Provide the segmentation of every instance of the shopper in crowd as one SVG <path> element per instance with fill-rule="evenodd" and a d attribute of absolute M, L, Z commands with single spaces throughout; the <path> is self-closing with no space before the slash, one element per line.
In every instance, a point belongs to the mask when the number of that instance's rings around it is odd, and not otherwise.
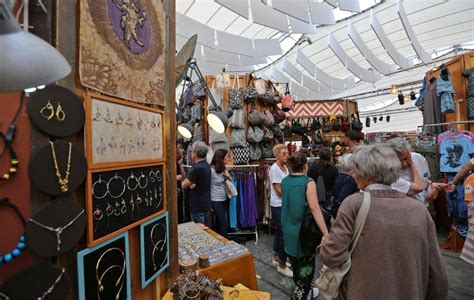
<path fill-rule="evenodd" d="M 359 142 L 359 134 L 355 131 L 351 130 L 345 132 L 344 135 L 343 143 L 349 147 L 349 152 L 351 152 L 358 146 Z"/>
<path fill-rule="evenodd" d="M 193 168 L 190 171 L 187 178 L 182 183 L 182 189 L 189 189 L 189 201 L 191 216 L 191 220 L 196 223 L 201 223 L 209 227 L 209 213 L 211 209 L 211 170 L 209 165 L 206 161 L 206 156 L 208 151 L 208 147 L 203 141 L 197 141 L 192 146 L 191 158 L 194 164 Z"/>
<path fill-rule="evenodd" d="M 184 198 L 183 191 L 181 184 L 185 176 L 185 173 L 183 165 L 184 155 L 185 152 L 182 144 L 178 143 L 176 147 L 176 167 L 177 173 L 176 177 L 177 185 L 177 193 L 178 215 L 178 223 L 182 223 L 186 221 L 186 206 L 184 202 Z"/>
<path fill-rule="evenodd" d="M 338 268 L 351 257 L 351 267 L 344 280 L 340 289 L 342 299 L 421 299 L 447 299 L 448 285 L 446 269 L 438 246 L 435 226 L 425 206 L 390 187 L 399 177 L 401 163 L 393 149 L 386 145 L 376 144 L 369 146 L 362 146 L 355 149 L 349 161 L 349 169 L 353 171 L 355 179 L 360 189 L 370 193 L 371 199 L 369 211 L 359 239 L 351 256 L 349 250 L 354 231 L 355 221 L 363 200 L 363 192 L 350 196 L 342 203 L 326 243 L 320 249 L 321 260 L 328 268 Z"/>
<path fill-rule="evenodd" d="M 424 203 L 425 199 L 426 190 L 428 186 L 429 174 L 429 169 L 425 158 L 417 153 L 412 153 L 409 143 L 403 138 L 399 137 L 391 139 L 386 143 L 396 152 L 401 164 L 401 168 L 398 180 L 392 185 L 392 188 L 406 195 L 411 196 Z"/>
<path fill-rule="evenodd" d="M 230 158 L 227 149 L 217 149 L 214 153 L 211 164 L 211 170 L 212 174 L 211 181 L 211 192 L 212 208 L 214 212 L 216 219 L 216 223 L 214 228 L 217 233 L 224 237 L 227 237 L 227 222 L 227 196 L 225 188 L 225 180 L 232 180 L 231 176 L 227 170 L 226 165 L 229 161 Z"/>
<path fill-rule="evenodd" d="M 272 264 L 277 267 L 278 272 L 288 277 L 292 277 L 293 273 L 289 268 L 287 264 L 287 255 L 284 250 L 284 241 L 281 222 L 281 213 L 282 199 L 281 182 L 289 173 L 286 164 L 289 155 L 287 147 L 283 144 L 276 144 L 273 149 L 273 154 L 277 161 L 270 167 L 268 175 L 271 189 L 270 202 L 272 217 L 276 227 L 275 237 L 274 238 Z"/>
<path fill-rule="evenodd" d="M 331 150 L 328 148 L 322 148 L 319 153 L 319 162 L 313 163 L 308 172 L 308 176 L 312 178 L 316 183 L 319 176 L 322 176 L 326 193 L 326 199 L 323 199 L 329 201 L 332 199 L 334 185 L 338 174 L 337 168 L 332 164 L 331 159 Z M 321 205 L 322 199 L 318 199 Z"/>
<path fill-rule="evenodd" d="M 334 189 L 334 199 L 332 203 L 332 208 L 331 215 L 335 218 L 338 210 L 342 202 L 349 196 L 359 191 L 359 189 L 350 169 L 349 168 L 349 160 L 351 155 L 348 153 L 339 158 L 339 164 L 341 171 L 338 175 L 335 182 Z"/>
<path fill-rule="evenodd" d="M 314 292 L 311 288 L 311 284 L 313 280 L 315 268 L 315 253 L 316 249 L 304 249 L 301 245 L 299 234 L 307 209 L 310 210 L 316 223 L 323 234 L 322 244 L 328 236 L 328 230 L 324 221 L 318 202 L 315 181 L 306 175 L 308 168 L 306 155 L 301 152 L 295 152 L 288 160 L 290 171 L 290 175 L 284 178 L 281 184 L 282 194 L 282 209 L 281 220 L 283 231 L 283 235 L 285 242 L 285 251 L 289 256 L 293 271 L 293 278 L 294 284 L 291 299 L 305 300 L 309 293 L 312 292 L 312 297 L 317 297 L 317 288 Z"/>

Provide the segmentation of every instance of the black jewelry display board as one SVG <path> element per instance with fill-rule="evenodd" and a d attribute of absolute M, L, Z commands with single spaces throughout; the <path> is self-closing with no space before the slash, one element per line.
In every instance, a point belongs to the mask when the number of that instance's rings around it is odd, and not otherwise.
<path fill-rule="evenodd" d="M 31 98 L 28 102 L 28 113 L 31 121 L 37 128 L 48 136 L 57 137 L 65 137 L 74 135 L 83 128 L 85 120 L 85 111 L 82 103 L 73 92 L 63 87 L 55 85 L 50 85 L 43 89 L 39 90 L 32 94 Z"/>
<path fill-rule="evenodd" d="M 7 280 L 4 284 L 0 285 L 0 299 L 10 299 L 35 300 L 39 299 L 58 300 L 66 299 L 71 285 L 71 281 L 65 269 L 59 266 L 48 263 L 41 263 L 17 273 L 12 277 Z"/>
<path fill-rule="evenodd" d="M 40 208 L 31 218 L 27 220 L 25 227 L 25 237 L 28 248 L 37 255 L 43 257 L 54 257 L 65 253 L 74 247 L 83 235 L 86 223 L 86 214 L 83 208 L 77 202 L 67 199 L 60 199 L 46 203 Z M 57 236 L 55 229 L 59 231 Z"/>
<path fill-rule="evenodd" d="M 32 183 L 36 188 L 45 193 L 54 196 L 58 196 L 72 193 L 74 191 L 83 183 L 87 173 L 87 163 L 82 152 L 73 146 L 71 147 L 70 172 L 67 185 L 67 191 L 62 191 L 60 183 L 56 173 L 56 169 L 51 144 L 48 143 L 35 154 L 30 161 L 29 166 L 29 177 Z M 57 141 L 53 143 L 54 145 L 54 151 L 58 168 L 62 179 L 66 178 L 67 169 L 69 158 L 69 151 L 70 143 L 61 141 Z"/>
<path fill-rule="evenodd" d="M 88 246 L 92 246 L 142 223 L 152 218 L 165 210 L 165 168 L 163 163 L 146 166 L 128 168 L 124 168 L 89 172 L 87 182 L 88 241 Z"/>
<path fill-rule="evenodd" d="M 168 214 L 167 212 L 162 215 L 145 223 L 140 226 L 141 275 L 142 289 L 143 289 L 165 270 L 169 265 L 169 231 Z"/>
<path fill-rule="evenodd" d="M 78 280 L 79 300 L 101 299 L 131 299 L 130 264 L 128 238 L 128 233 L 124 233 L 120 235 L 94 247 L 85 249 L 77 254 Z"/>

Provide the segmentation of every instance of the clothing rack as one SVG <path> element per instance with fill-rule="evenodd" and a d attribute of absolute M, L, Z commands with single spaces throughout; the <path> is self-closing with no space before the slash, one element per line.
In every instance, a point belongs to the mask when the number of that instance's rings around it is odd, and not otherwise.
<path fill-rule="evenodd" d="M 474 123 L 474 120 L 470 120 L 472 121 L 455 121 L 451 122 L 439 123 L 431 124 L 419 125 L 418 128 L 430 127 L 441 126 L 450 125 L 465 124 L 469 124 Z"/>

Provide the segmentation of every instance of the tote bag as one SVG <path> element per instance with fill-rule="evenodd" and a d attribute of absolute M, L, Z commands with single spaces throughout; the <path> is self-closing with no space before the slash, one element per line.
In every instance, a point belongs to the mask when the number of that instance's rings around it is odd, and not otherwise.
<path fill-rule="evenodd" d="M 354 232 L 350 245 L 349 256 L 348 260 L 340 267 L 332 269 L 326 266 L 325 265 L 321 271 L 320 276 L 316 281 L 316 285 L 319 290 L 321 295 L 326 299 L 337 299 L 339 295 L 339 289 L 344 278 L 350 269 L 351 265 L 351 256 L 354 249 L 355 248 L 363 228 L 367 217 L 370 205 L 370 193 L 365 191 L 363 201 L 356 218 Z"/>

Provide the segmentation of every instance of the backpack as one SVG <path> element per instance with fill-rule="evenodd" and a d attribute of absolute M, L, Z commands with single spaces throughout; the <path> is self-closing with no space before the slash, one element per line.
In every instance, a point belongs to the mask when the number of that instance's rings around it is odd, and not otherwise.
<path fill-rule="evenodd" d="M 326 191 L 325 185 L 324 183 L 324 179 L 320 169 L 317 173 L 316 183 L 318 202 L 321 208 L 321 210 L 326 212 L 330 214 L 332 207 L 333 196 L 331 191 Z"/>

